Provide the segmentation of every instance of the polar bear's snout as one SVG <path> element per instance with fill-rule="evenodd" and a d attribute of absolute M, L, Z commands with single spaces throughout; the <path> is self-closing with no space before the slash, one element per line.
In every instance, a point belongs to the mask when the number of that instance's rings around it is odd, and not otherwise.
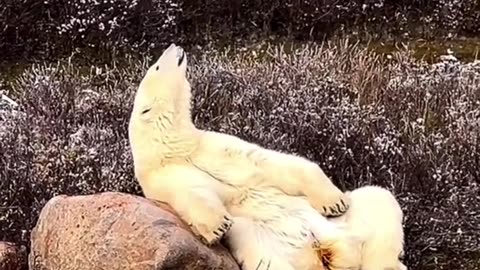
<path fill-rule="evenodd" d="M 186 66 L 186 55 L 185 51 L 181 46 L 177 46 L 175 43 L 171 43 L 168 47 L 162 54 L 157 61 L 156 66 L 156 71 L 164 70 L 168 70 L 169 68 L 173 68 L 175 64 L 176 66 L 177 67 L 181 67 L 182 71 L 184 66 Z"/>
<path fill-rule="evenodd" d="M 173 43 L 167 48 L 166 53 L 171 53 L 175 53 L 175 54 L 177 61 L 177 66 L 180 66 L 183 62 L 185 58 L 185 50 L 180 46 L 178 46 Z"/>
<path fill-rule="evenodd" d="M 182 63 L 185 57 L 185 52 L 183 48 L 178 46 L 177 49 L 177 57 L 178 61 L 177 64 L 179 67 Z"/>

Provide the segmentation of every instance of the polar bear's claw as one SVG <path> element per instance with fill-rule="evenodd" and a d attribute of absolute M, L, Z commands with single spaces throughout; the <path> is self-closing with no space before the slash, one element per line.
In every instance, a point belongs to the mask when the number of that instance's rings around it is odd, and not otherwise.
<path fill-rule="evenodd" d="M 341 198 L 337 198 L 336 202 L 332 203 L 322 202 L 325 204 L 320 208 L 320 212 L 323 216 L 328 217 L 335 217 L 342 216 L 349 208 L 350 204 L 348 198 L 344 194 Z"/>
<path fill-rule="evenodd" d="M 349 202 L 345 202 L 345 199 L 342 198 L 340 201 L 340 204 L 337 204 L 337 207 L 339 214 L 343 214 L 344 213 L 348 210 L 349 206 Z"/>
<path fill-rule="evenodd" d="M 313 232 L 311 232 L 311 236 L 313 240 L 312 243 L 312 248 L 315 249 L 319 249 L 321 248 L 321 244 L 319 239 L 317 238 Z"/>
<path fill-rule="evenodd" d="M 210 246 L 215 244 L 219 242 L 223 237 L 230 229 L 233 223 L 232 219 L 227 216 L 224 216 L 222 221 L 218 228 L 213 231 L 213 233 L 214 237 L 206 244 Z"/>

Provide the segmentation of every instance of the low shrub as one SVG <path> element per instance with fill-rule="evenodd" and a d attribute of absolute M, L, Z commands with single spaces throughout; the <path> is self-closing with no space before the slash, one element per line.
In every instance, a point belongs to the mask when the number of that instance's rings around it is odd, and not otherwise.
<path fill-rule="evenodd" d="M 193 118 L 198 127 L 230 133 L 269 148 L 301 154 L 317 162 L 340 188 L 350 189 L 367 184 L 377 184 L 392 190 L 399 199 L 406 215 L 406 264 L 413 269 L 477 269 L 480 252 L 480 214 L 476 208 L 479 203 L 480 123 L 480 63 L 445 62 L 433 65 L 414 61 L 408 51 L 403 51 L 384 59 L 356 45 L 344 43 L 323 46 L 306 44 L 287 52 L 281 45 L 233 52 L 209 52 L 192 59 L 189 74 L 195 94 Z M 19 108 L 4 110 L 0 117 L 1 188 L 0 239 L 21 243 L 28 246 L 29 232 L 34 225 L 40 209 L 48 199 L 57 194 L 82 194 L 106 191 L 119 191 L 142 194 L 133 176 L 132 162 L 127 137 L 127 124 L 135 90 L 146 68 L 152 60 L 144 59 L 140 61 L 128 60 L 126 66 L 94 67 L 86 70 L 67 64 L 33 66 L 20 76 L 13 87 Z"/>
<path fill-rule="evenodd" d="M 349 34 L 362 37 L 370 37 L 382 39 L 415 37 L 431 39 L 478 35 L 480 27 L 480 4 L 474 0 L 455 1 L 439 0 L 430 1 L 358 0 L 349 1 L 327 0 L 270 0 L 266 1 L 250 0 L 233 0 L 226 2 L 219 0 L 202 1 L 198 0 L 135 0 L 131 1 L 117 0 L 4 0 L 0 8 L 0 62 L 4 61 L 13 62 L 21 60 L 29 62 L 39 58 L 48 59 L 78 53 L 91 55 L 91 59 L 108 58 L 112 55 L 122 55 L 127 52 L 145 54 L 164 46 L 166 42 L 175 42 L 193 47 L 211 42 L 231 44 L 241 42 L 249 38 L 273 36 L 300 39 L 304 40 L 309 39 L 320 40 L 335 34 Z"/>
<path fill-rule="evenodd" d="M 0 51 L 1 49 L 0 61 L 17 61 L 22 60 L 33 61 L 32 57 L 47 59 L 51 57 L 66 56 L 77 53 L 87 53 L 103 59 L 111 54 L 115 55 L 127 52 L 136 52 L 160 47 L 179 38 L 176 34 L 176 25 L 181 9 L 177 0 L 132 0 L 78 0 L 5 0 L 0 9 Z"/>

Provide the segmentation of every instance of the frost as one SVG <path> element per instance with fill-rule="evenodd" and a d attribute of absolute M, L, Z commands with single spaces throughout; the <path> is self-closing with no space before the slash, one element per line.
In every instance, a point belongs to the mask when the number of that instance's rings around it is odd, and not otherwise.
<path fill-rule="evenodd" d="M 253 56 L 248 48 L 226 55 L 212 50 L 192 59 L 189 73 L 194 93 L 192 117 L 197 127 L 228 133 L 272 149 L 298 154 L 317 162 L 334 183 L 349 189 L 368 184 L 377 184 L 391 189 L 400 201 L 406 217 L 408 261 L 413 269 L 418 269 L 432 250 L 438 250 L 443 256 L 445 247 L 460 259 L 462 254 L 480 252 L 480 230 L 478 170 L 480 155 L 480 61 L 469 63 L 446 61 L 431 65 L 413 60 L 407 52 L 394 53 L 389 64 L 380 65 L 376 56 L 358 46 L 342 43 L 294 46 L 292 54 L 277 45 L 262 49 L 254 48 L 258 55 L 269 55 L 265 59 Z M 14 92 L 23 94 L 14 99 L 22 113 L 13 114 L 0 125 L 0 146 L 4 163 L 0 170 L 1 183 L 10 188 L 0 189 L 0 196 L 10 208 L 0 214 L 7 225 L 2 227 L 7 237 L 18 237 L 24 243 L 29 244 L 29 236 L 18 236 L 18 231 L 27 227 L 29 231 L 33 225 L 31 217 L 36 216 L 47 199 L 56 194 L 80 194 L 107 191 L 140 192 L 134 178 L 127 133 L 128 120 L 136 87 L 152 58 L 145 58 L 125 65 L 101 66 L 90 65 L 90 72 L 80 71 L 81 67 L 65 64 L 33 65 L 18 78 Z"/>
<path fill-rule="evenodd" d="M 125 35 L 125 27 L 131 27 L 133 21 L 139 18 L 143 20 L 155 20 L 155 29 L 144 29 L 143 31 L 163 31 L 166 29 L 171 29 L 176 26 L 178 14 L 181 10 L 175 0 L 159 1 L 152 1 L 153 6 L 146 10 L 144 5 L 140 5 L 140 0 L 84 0 L 78 1 L 70 0 L 65 3 L 64 9 L 66 13 L 63 21 L 59 21 L 56 29 L 59 34 L 68 37 L 74 37 L 82 39 L 86 39 L 92 34 L 100 36 L 115 38 L 118 36 Z M 129 36 L 115 40 L 123 44 L 128 44 L 133 47 L 138 47 L 142 40 L 131 42 Z M 95 47 L 98 41 L 94 40 L 89 46 Z M 162 33 L 158 32 L 158 36 Z"/>

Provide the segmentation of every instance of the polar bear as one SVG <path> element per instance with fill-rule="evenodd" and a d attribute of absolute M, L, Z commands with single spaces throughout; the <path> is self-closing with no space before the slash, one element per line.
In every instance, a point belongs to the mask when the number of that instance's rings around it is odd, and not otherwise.
<path fill-rule="evenodd" d="M 186 75 L 187 57 L 182 48 L 172 43 L 147 71 L 140 83 L 136 93 L 128 127 L 129 141 L 133 158 L 135 175 L 146 197 L 168 203 L 191 226 L 193 231 L 208 245 L 213 245 L 223 238 L 228 238 L 244 270 L 282 269 L 306 269 L 320 263 L 321 257 L 311 255 L 319 249 L 331 250 L 334 265 L 343 266 L 357 265 L 356 239 L 340 226 L 327 222 L 327 218 L 342 215 L 349 207 L 349 198 L 333 184 L 318 165 L 302 157 L 270 150 L 228 134 L 202 130 L 194 126 L 191 117 L 191 89 Z M 296 267 L 298 257 L 307 268 Z M 241 240 L 249 241 L 250 245 L 237 246 Z M 251 246 L 256 252 L 247 251 L 244 246 Z M 271 264 L 261 263 L 267 261 Z"/>
<path fill-rule="evenodd" d="M 339 217 L 329 218 L 329 220 L 335 223 L 347 224 L 348 229 L 358 237 L 363 242 L 361 270 L 407 270 L 407 267 L 398 259 L 403 256 L 404 234 L 402 225 L 403 219 L 403 213 L 399 204 L 392 193 L 386 189 L 378 186 L 365 186 L 345 193 L 350 197 L 351 204 L 348 211 L 343 215 Z"/>

